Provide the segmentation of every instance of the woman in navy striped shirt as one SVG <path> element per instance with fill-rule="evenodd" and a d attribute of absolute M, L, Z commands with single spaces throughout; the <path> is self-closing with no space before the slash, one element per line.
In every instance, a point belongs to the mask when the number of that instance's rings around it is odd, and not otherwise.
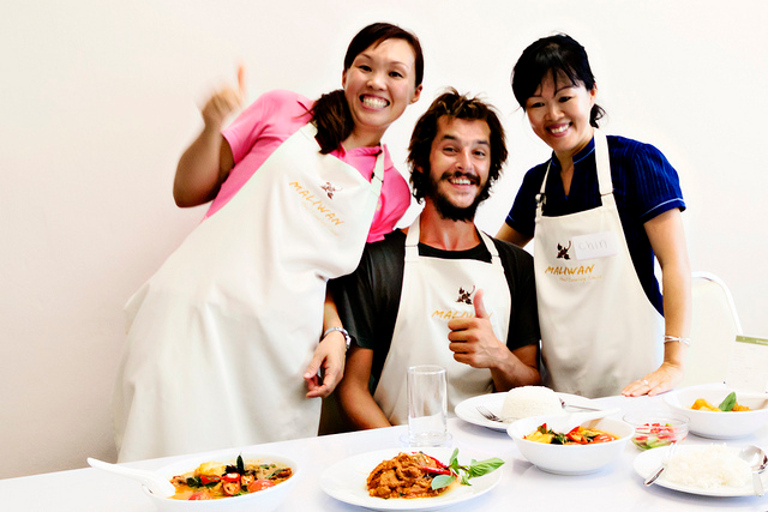
<path fill-rule="evenodd" d="M 681 382 L 690 326 L 690 268 L 680 212 L 686 209 L 676 172 L 661 152 L 653 146 L 622 137 L 605 135 L 596 128 L 604 112 L 596 103 L 597 87 L 584 48 L 569 36 L 561 34 L 540 39 L 526 49 L 514 67 L 512 87 L 517 100 L 526 113 L 533 130 L 553 151 L 551 159 L 528 171 L 510 211 L 497 237 L 523 246 L 533 239 L 545 382 L 556 390 L 590 396 L 659 394 Z M 662 268 L 663 298 L 654 273 L 654 257 Z"/>

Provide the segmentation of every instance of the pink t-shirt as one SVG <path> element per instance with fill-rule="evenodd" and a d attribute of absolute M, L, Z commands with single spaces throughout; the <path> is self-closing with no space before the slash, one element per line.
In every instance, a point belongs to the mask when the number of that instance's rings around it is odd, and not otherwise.
<path fill-rule="evenodd" d="M 313 102 L 298 94 L 289 91 L 275 90 L 264 94 L 245 110 L 222 133 L 232 149 L 235 165 L 224 182 L 206 214 L 208 218 L 226 204 L 254 174 L 262 164 L 280 145 L 309 121 L 311 116 L 307 111 L 312 107 Z M 384 146 L 384 178 L 381 193 L 368 236 L 367 242 L 382 240 L 385 235 L 392 231 L 409 206 L 411 195 L 406 181 L 393 165 L 388 150 Z M 348 151 L 341 148 L 329 153 L 355 168 L 370 181 L 380 147 L 359 147 Z"/>

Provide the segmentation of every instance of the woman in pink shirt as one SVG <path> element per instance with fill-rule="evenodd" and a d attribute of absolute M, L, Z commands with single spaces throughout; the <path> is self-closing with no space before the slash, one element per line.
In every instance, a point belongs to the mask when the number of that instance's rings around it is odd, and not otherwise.
<path fill-rule="evenodd" d="M 411 202 L 407 184 L 394 167 L 381 139 L 387 128 L 420 96 L 424 61 L 417 37 L 395 25 L 379 23 L 364 28 L 352 39 L 345 57 L 341 88 L 313 101 L 285 90 L 266 93 L 244 111 L 228 128 L 221 130 L 229 116 L 241 106 L 245 88 L 243 69 L 238 71 L 238 87 L 216 91 L 202 110 L 204 129 L 179 160 L 173 193 L 178 206 L 196 206 L 213 200 L 205 219 L 128 303 L 129 333 L 115 397 L 116 437 L 122 461 L 230 447 L 316 435 L 321 401 L 307 399 L 328 396 L 341 378 L 348 341 L 331 300 L 325 301 L 326 280 L 352 272 L 357 266 L 366 240 L 373 242 L 392 230 Z"/>

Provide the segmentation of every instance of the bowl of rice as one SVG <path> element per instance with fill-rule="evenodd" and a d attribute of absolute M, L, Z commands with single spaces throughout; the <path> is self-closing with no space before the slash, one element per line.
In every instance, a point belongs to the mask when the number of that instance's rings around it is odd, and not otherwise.
<path fill-rule="evenodd" d="M 664 395 L 664 401 L 678 414 L 686 416 L 689 420 L 689 431 L 698 436 L 713 439 L 736 439 L 751 435 L 768 424 L 768 394 L 762 393 L 736 391 L 725 387 L 714 387 L 705 385 L 682 388 Z M 750 410 L 719 410 L 718 408 L 728 397 L 734 392 L 735 403 Z M 710 410 L 705 408 L 697 409 L 692 409 L 698 400 L 702 400 L 716 410 Z"/>
<path fill-rule="evenodd" d="M 618 437 L 618 439 L 612 441 L 593 444 L 574 445 L 546 444 L 526 439 L 531 434 L 541 425 L 552 421 L 562 415 L 526 417 L 516 421 L 508 427 L 507 432 L 523 456 L 541 470 L 551 473 L 563 475 L 581 475 L 595 472 L 617 460 L 634 433 L 634 428 L 625 421 L 609 417 L 585 422 L 582 426 L 597 429 Z"/>

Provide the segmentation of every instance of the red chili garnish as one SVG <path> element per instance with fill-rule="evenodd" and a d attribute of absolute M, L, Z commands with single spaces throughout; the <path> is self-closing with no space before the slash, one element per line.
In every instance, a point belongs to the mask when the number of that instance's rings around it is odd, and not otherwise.
<path fill-rule="evenodd" d="M 240 482 L 241 475 L 238 473 L 231 472 L 233 473 L 226 473 L 226 474 L 222 476 L 222 480 L 226 481 L 227 482 Z"/>

